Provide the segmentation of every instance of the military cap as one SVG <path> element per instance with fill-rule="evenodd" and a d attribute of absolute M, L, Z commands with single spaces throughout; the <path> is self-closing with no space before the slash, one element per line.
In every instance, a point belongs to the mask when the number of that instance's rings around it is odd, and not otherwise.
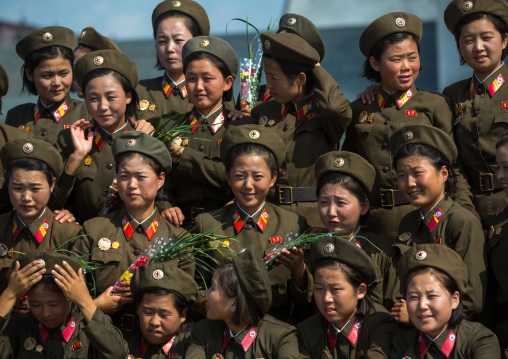
<path fill-rule="evenodd" d="M 421 39 L 423 31 L 423 25 L 421 20 L 416 16 L 408 13 L 400 12 L 393 12 L 380 17 L 371 23 L 363 32 L 360 38 L 360 50 L 365 57 L 369 59 L 372 50 L 377 43 L 387 37 L 396 33 L 403 32 L 409 33 L 415 35 L 419 43 Z"/>
<path fill-rule="evenodd" d="M 321 60 L 318 52 L 301 37 L 292 33 L 282 33 L 274 34 L 265 32 L 261 34 L 261 39 L 263 46 L 263 53 L 272 57 L 296 63 L 312 65 L 317 63 Z"/>
<path fill-rule="evenodd" d="M 236 53 L 230 45 L 224 40 L 220 38 L 212 36 L 197 36 L 187 41 L 182 50 L 182 58 L 184 62 L 186 57 L 195 52 L 205 52 L 214 55 L 223 61 L 227 66 L 235 79 L 238 71 L 238 61 Z"/>
<path fill-rule="evenodd" d="M 136 269 L 131 281 L 130 288 L 134 299 L 141 293 L 151 289 L 161 288 L 169 291 L 183 298 L 187 304 L 191 305 L 196 301 L 199 290 L 194 278 L 179 268 L 166 262 L 159 263 L 149 263 Z"/>
<path fill-rule="evenodd" d="M 397 272 L 402 286 L 405 288 L 408 274 L 414 269 L 422 267 L 430 267 L 435 268 L 443 272 L 453 279 L 457 286 L 461 295 L 465 294 L 468 281 L 468 274 L 467 267 L 460 256 L 452 249 L 444 245 L 429 243 L 431 244 L 421 244 L 413 246 L 403 253 L 399 261 Z"/>
<path fill-rule="evenodd" d="M 47 27 L 32 32 L 20 40 L 16 45 L 16 51 L 19 57 L 25 61 L 29 55 L 36 51 L 47 47 L 54 46 L 66 47 L 72 51 L 74 51 L 77 42 L 75 33 L 71 30 L 67 28 L 58 26 L 53 26 Z"/>
<path fill-rule="evenodd" d="M 3 66 L 0 63 L 0 97 L 4 96 L 7 94 L 9 86 L 9 78 L 7 73 Z"/>
<path fill-rule="evenodd" d="M 315 173 L 318 184 L 324 176 L 330 173 L 343 173 L 352 177 L 362 184 L 368 194 L 372 191 L 376 175 L 376 172 L 373 166 L 361 156 L 355 153 L 344 151 L 332 151 L 320 156 L 317 160 L 315 167 Z"/>
<path fill-rule="evenodd" d="M 433 126 L 422 124 L 415 124 L 406 126 L 396 131 L 390 138 L 390 146 L 393 154 L 395 154 L 402 145 L 409 143 L 416 143 L 428 145 L 440 151 L 452 165 L 457 157 L 457 149 L 453 141 L 447 133 Z"/>
<path fill-rule="evenodd" d="M 92 27 L 85 27 L 81 32 L 78 43 L 78 47 L 80 44 L 89 48 L 93 51 L 100 50 L 115 50 L 121 52 L 120 48 L 109 38 L 102 35 Z"/>
<path fill-rule="evenodd" d="M 377 269 L 376 265 L 364 250 L 363 250 L 347 240 L 336 236 L 326 236 L 318 239 L 310 245 L 312 269 L 314 270 L 318 261 L 325 259 L 331 259 L 345 264 L 357 271 L 365 278 L 367 286 L 373 284 L 377 278 Z"/>
<path fill-rule="evenodd" d="M 13 160 L 20 159 L 33 159 L 41 161 L 47 164 L 55 176 L 58 177 L 61 175 L 63 168 L 63 162 L 60 154 L 56 149 L 56 148 L 47 142 L 33 138 L 23 138 L 7 142 L 2 148 L 0 152 L 0 155 L 3 168 L 6 169 Z"/>
<path fill-rule="evenodd" d="M 127 55 L 115 50 L 99 50 L 90 52 L 82 56 L 76 63 L 74 69 L 74 75 L 79 85 L 82 86 L 85 79 L 88 74 L 96 70 L 103 69 L 110 69 L 124 76 L 132 87 L 135 88 L 138 83 L 138 71 L 135 63 Z"/>
<path fill-rule="evenodd" d="M 81 263 L 77 260 L 73 258 L 68 255 L 55 251 L 34 251 L 21 256 L 17 260 L 20 264 L 20 269 L 24 268 L 32 262 L 37 261 L 43 264 L 43 266 L 46 270 L 45 274 L 51 274 L 51 271 L 55 268 L 55 264 L 63 267 L 62 261 L 66 261 L 77 274 L 79 268 L 82 268 Z M 14 262 L 11 268 L 12 269 L 15 262 Z"/>
<path fill-rule="evenodd" d="M 136 152 L 147 156 L 153 159 L 161 165 L 167 175 L 171 171 L 172 165 L 172 160 L 169 152 L 162 141 L 155 138 L 148 134 L 138 131 L 128 131 L 119 134 L 112 143 L 112 151 L 115 158 L 123 153 L 130 152 Z"/>
<path fill-rule="evenodd" d="M 501 19 L 508 26 L 508 3 L 504 0 L 475 0 L 471 1 L 461 0 L 453 0 L 448 5 L 444 13 L 444 21 L 449 31 L 454 35 L 457 25 L 466 17 L 478 13 L 489 14 L 493 15 Z"/>
<path fill-rule="evenodd" d="M 154 31 L 159 18 L 166 13 L 171 12 L 179 12 L 187 15 L 193 19 L 198 24 L 200 32 L 198 35 L 203 36 L 209 36 L 210 32 L 210 26 L 209 19 L 206 12 L 202 6 L 195 1 L 187 0 L 165 0 L 158 4 L 155 8 L 152 14 L 152 24 Z"/>
<path fill-rule="evenodd" d="M 241 288 L 249 304 L 253 306 L 258 311 L 262 313 L 266 313 L 270 307 L 272 301 L 271 282 L 269 276 L 262 259 L 257 256 L 253 243 L 233 257 L 232 262 L 236 274 Z"/>
<path fill-rule="evenodd" d="M 320 58 L 319 62 L 323 61 L 325 54 L 325 45 L 322 39 L 321 35 L 315 25 L 308 19 L 301 15 L 289 13 L 282 16 L 279 22 L 279 30 L 284 29 L 293 32 L 301 37 L 318 52 Z"/>
<path fill-rule="evenodd" d="M 224 161 L 231 150 L 238 145 L 243 144 L 256 144 L 264 146 L 273 153 L 279 167 L 281 166 L 284 159 L 285 149 L 285 145 L 281 137 L 275 132 L 266 127 L 252 124 L 248 124 L 240 126 L 236 126 L 227 132 L 221 143 L 220 154 L 222 160 Z"/>

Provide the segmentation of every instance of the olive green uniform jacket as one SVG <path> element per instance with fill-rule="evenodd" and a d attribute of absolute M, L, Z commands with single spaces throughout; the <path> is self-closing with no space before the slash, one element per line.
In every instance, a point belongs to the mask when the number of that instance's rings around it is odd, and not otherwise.
<path fill-rule="evenodd" d="M 270 127 L 280 135 L 284 141 L 286 146 L 285 160 L 279 173 L 276 186 L 310 187 L 309 195 L 315 194 L 314 188 L 317 184 L 314 168 L 318 157 L 330 151 L 337 150 L 342 136 L 351 119 L 351 107 L 339 89 L 339 85 L 323 67 L 319 66 L 312 71 L 314 81 L 310 95 L 296 103 L 292 102 L 282 105 L 274 101 L 268 101 L 261 104 L 252 109 L 251 116 L 257 120 L 259 124 Z M 295 191 L 293 203 L 289 197 L 283 199 L 289 203 L 280 206 L 284 208 L 305 217 L 311 226 L 320 226 L 321 222 L 317 209 L 317 200 L 315 196 L 312 201 L 298 202 Z M 276 192 L 275 203 L 279 200 L 279 196 Z"/>
<path fill-rule="evenodd" d="M 6 285 L 8 280 L 6 277 L 9 265 L 24 253 L 28 253 L 36 251 L 53 250 L 57 247 L 64 249 L 71 249 L 73 245 L 80 238 L 76 238 L 79 234 L 82 228 L 75 223 L 61 223 L 55 220 L 56 216 L 47 206 L 42 216 L 28 227 L 20 221 L 16 211 L 11 211 L 0 216 L 0 245 L 8 250 L 13 250 L 12 256 L 0 250 L 0 282 Z M 0 285 L 0 291 L 6 288 L 2 285 Z M 13 235 L 17 232 L 16 239 Z"/>
<path fill-rule="evenodd" d="M 29 103 L 20 105 L 13 108 L 7 112 L 5 123 L 8 125 L 20 128 L 30 133 L 30 135 L 38 139 L 43 140 L 55 146 L 58 138 L 61 131 L 69 127 L 75 122 L 81 119 L 91 120 L 91 117 L 84 102 L 75 99 L 71 99 L 68 94 L 63 102 L 51 105 L 47 110 L 41 102 L 40 97 L 37 104 Z"/>
<path fill-rule="evenodd" d="M 364 357 L 370 359 L 385 358 L 389 355 L 393 338 L 397 332 L 397 324 L 394 318 L 380 306 L 374 309 L 364 318 L 353 316 L 342 331 L 339 332 L 319 313 L 304 321 L 298 325 L 298 340 L 299 344 L 300 358 L 314 358 L 355 359 Z M 329 331 L 333 339 L 329 338 Z"/>
<path fill-rule="evenodd" d="M 197 323 L 192 331 L 192 335 L 191 344 L 186 354 L 186 358 L 199 359 L 209 359 L 216 354 L 221 354 L 224 359 L 256 358 L 275 359 L 287 359 L 299 357 L 296 333 L 296 328 L 286 323 L 277 320 L 269 315 L 265 315 L 262 321 L 253 327 L 256 335 L 253 341 L 245 350 L 241 343 L 250 337 L 252 331 L 248 326 L 235 337 L 231 337 L 230 332 L 224 322 L 219 320 L 215 321 L 205 319 Z M 225 341 L 225 347 L 223 347 Z"/>
<path fill-rule="evenodd" d="M 0 353 L 13 352 L 13 358 L 23 359 L 50 358 L 66 359 L 75 358 L 84 359 L 88 358 L 109 359 L 125 359 L 128 354 L 128 347 L 119 330 L 113 326 L 109 317 L 97 309 L 89 323 L 84 320 L 80 312 L 71 313 L 67 319 L 57 328 L 47 330 L 48 338 L 44 343 L 37 326 L 41 325 L 32 314 L 10 314 L 4 318 L 0 316 L 0 329 L 5 325 L 5 329 L 0 334 Z M 26 350 L 23 343 L 29 338 L 33 338 L 37 344 L 44 347 L 42 353 L 38 353 L 35 349 Z M 64 331 L 73 331 L 66 341 L 63 335 Z M 70 324 L 74 319 L 74 327 Z M 0 354 L 1 359 L 5 357 Z"/>
<path fill-rule="evenodd" d="M 498 341 L 495 335 L 489 330 L 479 323 L 462 320 L 459 325 L 446 328 L 444 332 L 433 342 L 425 333 L 421 335 L 425 345 L 420 346 L 419 338 L 420 332 L 415 328 L 402 332 L 396 336 L 393 342 L 393 347 L 389 357 L 391 359 L 411 358 L 414 359 L 481 359 L 497 359 L 501 357 Z M 447 348 L 452 347 L 451 351 Z M 453 334 L 449 333 L 453 330 Z"/>
<path fill-rule="evenodd" d="M 183 359 L 190 344 L 191 332 L 189 332 L 177 334 L 167 355 L 163 349 L 163 345 L 166 343 L 159 345 L 152 345 L 145 341 L 143 339 L 141 332 L 124 333 L 124 338 L 129 344 L 129 352 L 134 358 L 153 359 L 164 359 L 168 358 L 175 359 Z M 143 356 L 142 354 L 142 344 L 143 340 L 146 350 Z"/>
<path fill-rule="evenodd" d="M 456 143 L 465 171 L 465 177 L 470 184 L 474 181 L 478 181 L 481 173 L 485 173 L 486 180 L 490 180 L 490 174 L 496 174 L 495 147 L 497 141 L 508 133 L 508 86 L 505 82 L 508 78 L 508 68 L 504 63 L 500 68 L 488 77 L 483 83 L 479 83 L 475 76 L 458 82 L 446 88 L 442 93 L 450 98 L 455 107 L 455 114 L 453 122 L 453 129 Z M 502 188 L 491 191 L 484 191 L 472 188 L 472 192 L 474 196 L 474 206 L 484 221 L 495 209 L 508 202 Z M 488 89 L 499 76 L 503 78 L 502 83 L 497 91 L 492 94 Z"/>
<path fill-rule="evenodd" d="M 353 115 L 353 120 L 348 128 L 342 150 L 358 153 L 373 165 L 376 170 L 376 181 L 370 197 L 371 203 L 371 222 L 368 230 L 393 238 L 398 236 L 398 227 L 403 217 L 416 208 L 408 203 L 390 207 L 381 205 L 381 191 L 386 190 L 397 190 L 397 175 L 393 160 L 393 154 L 389 145 L 392 134 L 401 128 L 415 124 L 425 124 L 439 128 L 451 136 L 449 141 L 453 141 L 452 126 L 452 115 L 449 104 L 445 98 L 441 95 L 417 89 L 414 84 L 408 91 L 400 91 L 390 94 L 380 87 L 378 101 L 369 105 L 357 100 L 352 103 Z M 467 204 L 472 205 L 472 197 L 469 191 L 469 187 L 463 177 L 459 174 L 457 178 L 457 190 L 456 201 L 462 205 Z"/>
<path fill-rule="evenodd" d="M 487 277 L 485 254 L 485 244 L 483 232 L 480 223 L 472 213 L 455 202 L 445 195 L 429 213 L 425 216 L 425 220 L 421 220 L 421 213 L 420 209 L 414 211 L 405 216 L 400 225 L 400 233 L 410 233 L 411 239 L 405 243 L 395 240 L 397 248 L 403 253 L 412 243 L 419 244 L 433 243 L 446 245 L 457 252 L 462 258 L 468 269 L 468 279 L 467 292 L 462 298 L 465 312 L 470 318 L 474 318 L 481 310 L 485 296 Z M 395 254 L 395 263 L 399 254 Z M 434 225 L 436 217 L 439 221 Z"/>
<path fill-rule="evenodd" d="M 260 210 L 252 217 L 243 212 L 236 201 L 232 204 L 228 205 L 217 211 L 199 215 L 196 220 L 196 232 L 201 233 L 212 230 L 214 234 L 236 238 L 229 243 L 229 248 L 237 253 L 251 244 L 255 245 L 261 259 L 273 251 L 289 233 L 301 234 L 308 228 L 305 218 L 266 202 Z M 302 307 L 310 303 L 312 299 L 313 278 L 307 269 L 308 284 L 307 288 L 303 290 L 298 289 L 291 277 L 291 273 L 284 265 L 280 265 L 269 273 L 272 287 L 272 303 L 269 313 L 278 319 L 286 321 L 291 313 L 292 303 Z M 226 255 L 229 250 L 221 241 L 211 241 L 210 246 L 217 246 Z M 219 261 L 224 260 L 223 256 L 217 251 L 211 254 Z M 240 218 L 237 222 L 238 229 L 236 229 L 233 217 L 237 212 Z M 210 274 L 202 273 L 209 285 L 211 280 Z M 266 217 L 262 216 L 266 209 Z M 266 219 L 266 226 L 262 217 Z"/>
<path fill-rule="evenodd" d="M 196 108 L 184 115 L 184 124 L 191 124 L 193 118 L 198 122 L 193 133 L 181 137 L 188 137 L 188 141 L 183 142 L 184 150 L 179 158 L 173 157 L 173 166 L 170 176 L 172 183 L 167 184 L 174 187 L 171 190 L 175 198 L 176 205 L 181 208 L 186 220 L 185 226 L 190 224 L 191 208 L 198 208 L 200 213 L 221 208 L 227 202 L 233 198 L 225 176 L 225 169 L 220 157 L 220 144 L 227 131 L 229 126 L 236 126 L 256 122 L 250 117 L 232 122 L 227 116 L 228 112 L 223 106 L 207 117 L 202 116 Z M 222 111 L 224 122 L 220 125 L 220 115 Z"/>
<path fill-rule="evenodd" d="M 20 130 L 4 124 L 0 122 L 0 149 L 9 141 L 21 138 L 25 138 L 29 137 L 28 132 Z M 5 182 L 4 172 L 6 169 L 0 164 L 0 214 L 6 213 L 12 209 L 7 189 L 7 185 Z"/>

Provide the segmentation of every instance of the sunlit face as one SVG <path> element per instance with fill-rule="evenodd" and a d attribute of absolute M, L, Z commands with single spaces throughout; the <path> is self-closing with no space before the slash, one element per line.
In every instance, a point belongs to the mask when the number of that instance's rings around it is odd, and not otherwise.
<path fill-rule="evenodd" d="M 134 154 L 123 159 L 118 166 L 117 175 L 117 182 L 119 195 L 128 210 L 138 212 L 141 210 L 153 210 L 154 205 L 157 192 L 163 185 L 165 180 L 165 173 L 163 172 L 158 176 L 152 167 L 148 164 L 144 158 L 137 154 Z"/>
<path fill-rule="evenodd" d="M 252 155 L 243 155 L 237 157 L 228 174 L 226 171 L 226 177 L 229 185 L 238 203 L 242 209 L 251 215 L 261 208 L 271 187 L 274 185 L 277 178 L 276 173 L 273 177 L 263 157 Z"/>
<path fill-rule="evenodd" d="M 163 20 L 158 24 L 155 41 L 155 48 L 159 61 L 174 81 L 178 81 L 178 78 L 183 75 L 182 49 L 187 40 L 191 39 L 193 36 L 186 26 L 184 20 L 175 17 L 171 17 Z"/>
<path fill-rule="evenodd" d="M 506 48 L 508 39 L 505 35 L 504 41 L 499 33 L 496 29 L 494 25 L 490 20 L 484 19 L 479 19 L 462 26 L 459 38 L 459 50 L 467 65 L 473 68 L 476 75 L 480 80 L 484 79 L 494 71 L 501 65 L 501 58 L 503 50 Z"/>
<path fill-rule="evenodd" d="M 42 102 L 47 106 L 56 103 L 62 102 L 70 90 L 73 78 L 72 65 L 68 59 L 57 57 L 59 58 L 41 60 L 34 70 L 32 75 L 27 69 L 25 70 L 28 80 L 33 82 Z"/>
<path fill-rule="evenodd" d="M 191 61 L 187 66 L 185 76 L 185 80 L 190 102 L 205 116 L 209 113 L 213 112 L 221 106 L 222 102 L 223 93 L 229 90 L 233 83 L 233 77 L 229 75 L 226 79 L 212 61 L 205 59 Z"/>
<path fill-rule="evenodd" d="M 445 165 L 438 171 L 430 162 L 428 158 L 416 155 L 411 156 L 399 159 L 397 163 L 398 186 L 404 196 L 413 206 L 420 207 L 425 215 L 441 199 L 445 192 L 445 184 L 448 177 L 448 171 Z"/>
<path fill-rule="evenodd" d="M 49 201 L 50 196 L 55 184 L 55 180 L 50 185 L 45 175 L 42 171 L 27 171 L 19 168 L 13 170 L 8 185 L 8 190 L 11 203 L 13 207 L 17 212 L 19 216 L 24 223 L 29 224 L 33 222 L 40 217 L 46 206 Z"/>
<path fill-rule="evenodd" d="M 508 196 L 508 145 L 506 144 L 496 149 L 497 178 L 502 185 L 506 196 Z"/>
<path fill-rule="evenodd" d="M 318 210 L 323 224 L 328 232 L 347 231 L 340 234 L 348 235 L 352 235 L 359 224 L 360 216 L 366 214 L 369 208 L 369 203 L 368 199 L 362 206 L 356 197 L 339 184 L 325 184 L 320 190 L 318 201 Z"/>
<path fill-rule="evenodd" d="M 447 326 L 452 314 L 452 311 L 458 307 L 460 296 L 459 292 L 455 292 L 452 296 L 428 271 L 414 276 L 408 284 L 406 297 L 407 309 L 410 320 L 418 330 L 427 334 L 432 338 L 438 336 Z"/>
<path fill-rule="evenodd" d="M 103 129 L 111 133 L 121 128 L 125 125 L 125 114 L 127 106 L 132 101 L 132 93 L 126 94 L 121 85 L 112 75 L 107 75 L 94 78 L 87 83 L 85 91 L 85 101 L 89 112 L 93 119 L 99 123 Z"/>
<path fill-rule="evenodd" d="M 70 313 L 72 303 L 67 299 L 63 293 L 44 289 L 44 285 L 37 285 L 36 287 L 31 289 L 27 294 L 30 310 L 34 317 L 48 329 L 52 329 L 61 325 Z"/>
<path fill-rule="evenodd" d="M 236 298 L 231 298 L 227 297 L 222 288 L 221 283 L 219 283 L 216 274 L 214 274 L 212 280 L 211 285 L 205 293 L 207 302 L 206 303 L 207 315 L 207 319 L 214 320 L 222 320 L 228 323 L 234 315 L 236 311 Z"/>
<path fill-rule="evenodd" d="M 304 98 L 304 86 L 306 82 L 306 76 L 301 72 L 296 79 L 292 79 L 285 75 L 278 63 L 273 59 L 265 59 L 263 61 L 264 69 L 266 77 L 266 86 L 275 101 L 282 104 L 292 101 L 296 102 Z"/>
<path fill-rule="evenodd" d="M 314 298 L 319 311 L 328 322 L 333 322 L 336 327 L 340 329 L 349 321 L 356 312 L 358 301 L 364 297 L 367 291 L 367 285 L 361 284 L 359 289 L 355 290 L 347 280 L 341 270 L 335 267 L 324 267 L 316 269 L 314 279 Z"/>
<path fill-rule="evenodd" d="M 418 76 L 420 67 L 420 61 L 417 44 L 410 38 L 408 38 L 403 41 L 389 45 L 378 62 L 372 55 L 369 60 L 371 65 L 374 70 L 380 73 L 381 83 L 384 89 L 391 93 L 397 91 L 406 90 L 410 88 Z"/>
<path fill-rule="evenodd" d="M 175 300 L 171 294 L 165 295 L 144 294 L 141 302 L 138 307 L 137 312 L 139 316 L 140 328 L 144 339 L 150 343 L 155 345 L 163 343 L 172 338 L 180 327 L 186 321 L 186 315 L 180 316 L 175 306 Z"/>

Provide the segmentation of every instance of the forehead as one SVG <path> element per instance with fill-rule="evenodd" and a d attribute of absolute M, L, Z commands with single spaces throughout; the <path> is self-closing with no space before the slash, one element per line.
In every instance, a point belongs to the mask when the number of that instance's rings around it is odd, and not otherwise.
<path fill-rule="evenodd" d="M 175 308 L 175 302 L 172 293 L 162 294 L 158 294 L 144 293 L 141 300 L 140 305 L 145 306 L 155 307 L 162 310 L 169 310 L 173 311 Z"/>
<path fill-rule="evenodd" d="M 385 50 L 384 55 L 389 56 L 394 54 L 403 53 L 408 53 L 417 52 L 418 50 L 418 46 L 416 42 L 414 41 L 412 37 L 409 37 L 405 39 L 405 40 L 388 45 Z"/>

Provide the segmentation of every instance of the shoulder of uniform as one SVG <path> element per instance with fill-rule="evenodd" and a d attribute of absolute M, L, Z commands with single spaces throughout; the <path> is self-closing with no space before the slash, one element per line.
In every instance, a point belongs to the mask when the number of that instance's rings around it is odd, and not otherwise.
<path fill-rule="evenodd" d="M 117 214 L 118 216 L 118 211 L 114 211 L 114 212 L 108 214 L 104 216 L 98 217 L 93 218 L 88 220 L 83 223 L 83 228 L 89 230 L 95 229 L 100 230 L 98 231 L 104 230 L 104 226 L 110 225 L 113 224 L 114 219 Z"/>
<path fill-rule="evenodd" d="M 263 116 L 264 115 L 269 116 L 273 113 L 275 113 L 280 112 L 281 104 L 280 104 L 275 101 L 267 101 L 257 105 L 252 109 L 251 116 L 255 118 L 259 116 Z"/>
<path fill-rule="evenodd" d="M 417 95 L 421 97 L 438 100 L 440 99 L 446 101 L 446 97 L 441 93 L 437 92 L 429 91 L 417 88 Z"/>
<path fill-rule="evenodd" d="M 196 224 L 201 224 L 199 225 L 208 227 L 210 225 L 216 227 L 217 223 L 223 223 L 223 220 L 227 215 L 231 208 L 232 204 L 229 204 L 217 210 L 213 211 L 206 212 L 198 215 L 195 220 Z"/>
<path fill-rule="evenodd" d="M 290 330 L 294 330 L 295 328 L 294 326 L 287 323 L 279 320 L 275 318 L 270 315 L 266 314 L 263 318 L 261 325 L 263 325 L 263 323 L 268 324 L 273 327 L 278 327 L 282 329 L 283 328 Z"/>
<path fill-rule="evenodd" d="M 299 323 L 297 327 L 299 332 L 303 332 L 310 331 L 315 332 L 317 327 L 318 328 L 325 322 L 321 314 L 317 313 L 312 316 Z"/>
<path fill-rule="evenodd" d="M 480 334 L 485 335 L 485 334 L 494 336 L 494 333 L 482 324 L 478 322 L 472 322 L 465 319 L 463 319 L 458 326 L 457 331 L 459 331 L 463 333 L 464 337 L 468 336 L 466 337 L 472 336 L 476 334 Z"/>
<path fill-rule="evenodd" d="M 471 79 L 472 78 L 468 78 L 456 82 L 448 86 L 443 90 L 443 94 L 447 95 L 446 94 L 455 92 L 460 91 L 465 87 L 469 87 L 469 86 Z"/>
<path fill-rule="evenodd" d="M 389 256 L 393 249 L 392 246 L 392 240 L 390 237 L 375 233 L 369 232 L 360 232 L 359 236 L 366 237 L 368 245 L 374 249 L 378 250 L 377 247 L 385 254 Z"/>
<path fill-rule="evenodd" d="M 157 84 L 159 89 L 161 88 L 162 76 L 154 78 L 140 80 L 137 86 L 136 87 L 136 91 L 141 90 L 149 90 L 153 88 L 154 88 Z"/>

